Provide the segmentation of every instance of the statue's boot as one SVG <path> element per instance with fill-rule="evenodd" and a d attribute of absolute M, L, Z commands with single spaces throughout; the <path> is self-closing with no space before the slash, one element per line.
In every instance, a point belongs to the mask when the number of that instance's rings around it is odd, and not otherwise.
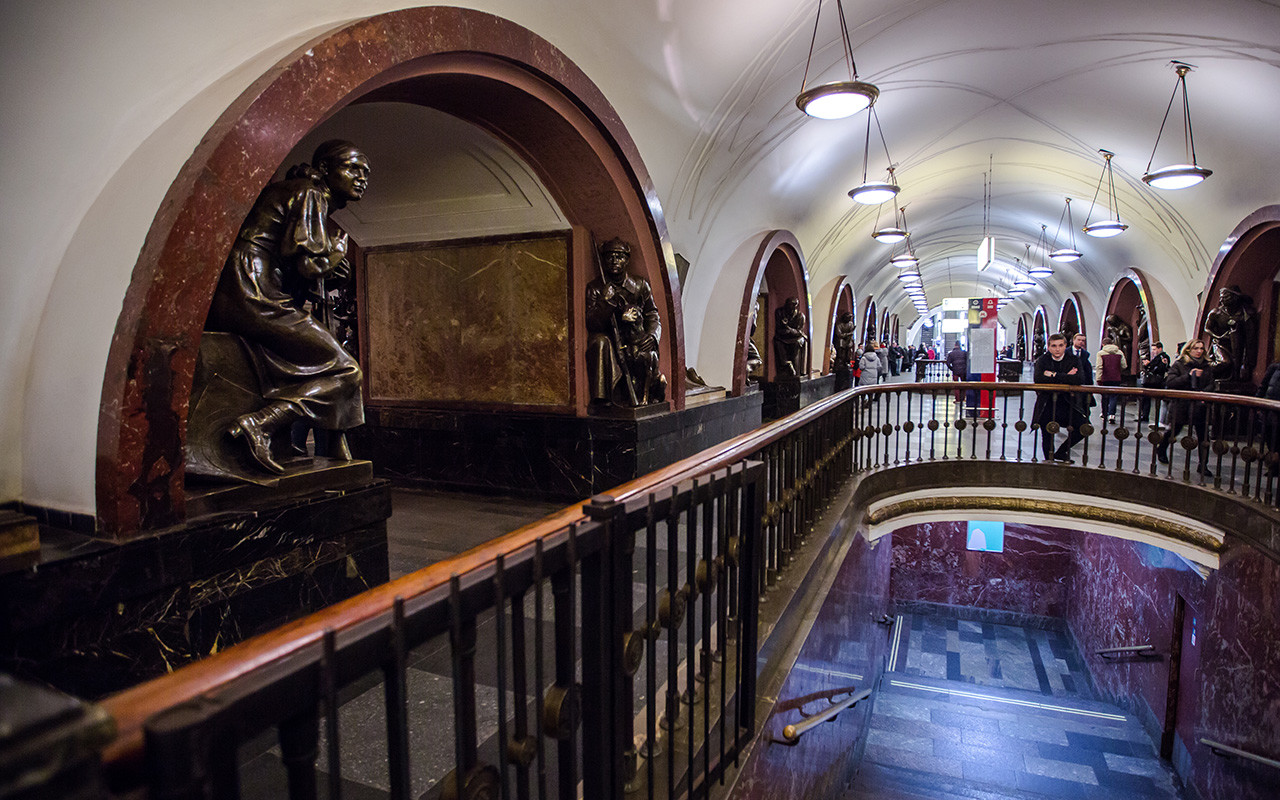
<path fill-rule="evenodd" d="M 338 461 L 352 461 L 353 457 L 344 431 L 340 430 L 329 430 L 327 439 L 326 457 Z"/>
<path fill-rule="evenodd" d="M 274 458 L 271 451 L 271 435 L 277 430 L 291 423 L 296 414 L 288 403 L 278 401 L 252 413 L 241 416 L 228 431 L 233 438 L 244 438 L 253 458 L 263 469 L 276 474 L 282 474 L 286 471 Z"/>

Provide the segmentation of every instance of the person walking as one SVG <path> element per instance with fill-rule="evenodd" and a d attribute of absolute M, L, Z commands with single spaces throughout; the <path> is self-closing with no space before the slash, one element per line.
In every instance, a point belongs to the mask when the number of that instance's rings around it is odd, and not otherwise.
<path fill-rule="evenodd" d="M 1043 460 L 1072 464 L 1070 449 L 1084 438 L 1079 428 L 1088 420 L 1081 408 L 1088 395 L 1058 391 L 1037 391 L 1031 421 L 1040 427 Z M 1033 382 L 1039 384 L 1084 385 L 1085 374 L 1077 357 L 1068 353 L 1066 338 L 1061 332 L 1049 336 L 1046 352 L 1035 361 L 1033 367 Z M 1055 433 L 1047 427 L 1053 421 L 1068 432 L 1066 441 L 1055 450 L 1053 446 Z"/>
<path fill-rule="evenodd" d="M 1102 346 L 1098 352 L 1094 375 L 1096 384 L 1102 386 L 1120 386 L 1124 370 L 1128 367 L 1127 358 L 1111 337 L 1107 337 L 1102 340 Z M 1120 395 L 1112 394 L 1105 394 L 1102 399 L 1103 414 L 1108 423 L 1114 424 L 1116 420 L 1116 409 Z"/>
<path fill-rule="evenodd" d="M 1151 347 L 1151 356 L 1142 362 L 1142 388 L 1161 389 L 1165 388 L 1166 377 L 1170 366 L 1170 357 L 1164 352 L 1162 342 L 1155 342 Z M 1143 395 L 1139 404 L 1139 422 L 1148 422 L 1152 398 Z"/>
<path fill-rule="evenodd" d="M 1185 425 L 1189 425 L 1198 443 L 1199 473 L 1207 477 L 1214 477 L 1206 465 L 1208 453 L 1207 428 L 1207 402 L 1178 399 L 1170 403 L 1169 424 L 1157 448 L 1157 458 L 1161 464 L 1169 464 L 1168 447 Z M 1166 378 L 1166 389 L 1186 391 L 1206 391 L 1211 387 L 1213 378 L 1212 366 L 1206 358 L 1206 347 L 1202 341 L 1194 338 L 1184 346 L 1178 358 L 1172 362 Z"/>

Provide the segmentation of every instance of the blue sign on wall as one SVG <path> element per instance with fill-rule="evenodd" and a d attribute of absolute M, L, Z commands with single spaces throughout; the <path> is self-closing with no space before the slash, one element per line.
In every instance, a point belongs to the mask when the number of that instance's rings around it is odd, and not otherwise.
<path fill-rule="evenodd" d="M 988 552 L 1003 552 L 1004 530 L 1004 523 L 992 521 L 970 521 L 968 524 L 967 549 Z"/>

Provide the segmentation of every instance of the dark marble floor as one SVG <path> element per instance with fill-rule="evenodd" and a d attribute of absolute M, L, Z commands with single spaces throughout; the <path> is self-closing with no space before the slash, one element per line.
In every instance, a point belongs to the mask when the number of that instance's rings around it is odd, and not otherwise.
<path fill-rule="evenodd" d="M 388 522 L 388 540 L 390 575 L 392 579 L 458 554 L 563 508 L 566 504 L 500 496 L 488 496 L 456 492 L 392 489 L 392 515 Z"/>
<path fill-rule="evenodd" d="M 1139 722 L 1116 707 L 1093 699 L 1080 672 L 1080 659 L 1067 636 L 1054 631 L 940 618 L 901 617 L 897 627 L 915 633 L 914 642 L 899 643 L 897 657 L 876 695 L 864 759 L 848 798 L 1101 798 L 1180 798 L 1178 784 L 1169 765 L 1159 759 Z"/>

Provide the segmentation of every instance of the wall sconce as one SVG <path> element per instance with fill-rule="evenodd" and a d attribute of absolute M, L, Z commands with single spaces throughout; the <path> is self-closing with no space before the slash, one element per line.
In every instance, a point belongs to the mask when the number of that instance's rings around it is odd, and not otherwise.
<path fill-rule="evenodd" d="M 878 97 L 878 87 L 858 80 L 842 0 L 836 0 L 840 31 L 840 37 L 844 52 L 844 58 L 849 74 L 849 80 L 830 82 L 806 89 L 807 79 L 812 60 L 820 18 L 821 4 L 819 0 L 814 29 L 800 92 L 795 101 L 798 108 L 807 115 L 822 119 L 840 119 L 849 117 L 872 105 Z"/>
<path fill-rule="evenodd" d="M 1199 166 L 1196 160 L 1193 135 L 1185 77 L 1193 69 L 1192 65 L 1177 61 L 1171 61 L 1178 78 L 1158 134 L 1146 171 L 1140 180 L 1156 188 L 1170 190 L 1181 189 L 1196 185 L 1212 174 L 1211 170 Z M 1182 94 L 1184 145 L 1190 164 L 1176 164 L 1153 170 L 1151 168 L 1158 145 L 1174 101 L 1180 89 Z"/>
<path fill-rule="evenodd" d="M 1119 216 L 1118 201 L 1115 194 L 1112 161 L 1114 153 L 1106 150 L 1098 150 L 1104 159 L 1104 165 L 1100 180 L 1093 199 L 1093 205 L 1082 230 L 1088 235 L 1099 238 L 1110 238 L 1120 234 L 1129 227 L 1120 221 Z M 1107 209 L 1109 217 L 1092 223 L 1089 220 L 1097 206 L 1097 198 L 1105 182 L 1108 189 L 1107 200 L 1108 204 Z"/>

